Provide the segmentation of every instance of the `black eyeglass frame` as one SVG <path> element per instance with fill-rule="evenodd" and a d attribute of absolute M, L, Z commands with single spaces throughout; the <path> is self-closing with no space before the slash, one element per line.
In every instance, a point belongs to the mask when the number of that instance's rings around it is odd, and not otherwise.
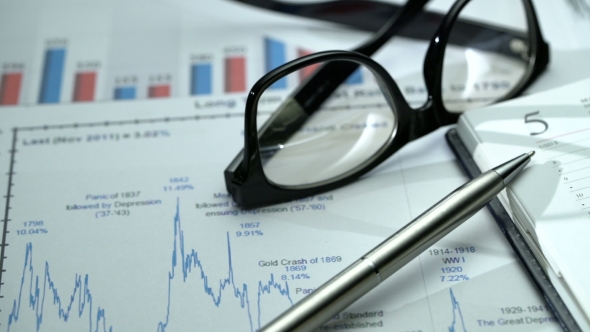
<path fill-rule="evenodd" d="M 244 149 L 230 164 L 224 172 L 227 190 L 241 207 L 250 208 L 285 202 L 330 191 L 350 183 L 373 169 L 410 141 L 425 135 L 444 125 L 456 123 L 459 114 L 450 112 L 444 106 L 442 98 L 442 77 L 444 53 L 450 36 L 450 32 L 460 13 L 470 0 L 458 0 L 448 12 L 431 41 L 425 57 L 423 72 L 428 99 L 424 105 L 418 109 L 412 109 L 406 101 L 394 80 L 384 68 L 366 55 L 352 51 L 329 51 L 312 54 L 292 61 L 277 68 L 264 75 L 252 88 L 246 101 Z M 313 186 L 286 186 L 273 184 L 264 174 L 259 143 L 259 133 L 257 122 L 257 105 L 262 93 L 275 82 L 293 72 L 317 63 L 329 63 L 338 60 L 352 62 L 362 65 L 371 70 L 380 83 L 381 88 L 395 116 L 396 122 L 393 133 L 386 144 L 368 160 L 351 171 Z M 523 76 L 510 92 L 497 101 L 510 99 L 522 93 L 547 66 L 549 59 L 549 47 L 542 37 L 537 19 L 531 0 L 522 0 L 527 15 L 529 50 L 528 66 Z M 413 16 L 420 12 L 426 0 L 410 0 L 400 12 L 407 14 L 398 16 L 402 23 L 390 22 L 384 31 L 396 30 L 408 22 L 408 16 Z M 384 43 L 381 34 L 372 40 L 380 44 Z M 315 75 L 304 84 L 314 84 Z M 278 110 L 268 121 L 280 115 Z M 321 73 L 321 67 L 316 73 Z"/>

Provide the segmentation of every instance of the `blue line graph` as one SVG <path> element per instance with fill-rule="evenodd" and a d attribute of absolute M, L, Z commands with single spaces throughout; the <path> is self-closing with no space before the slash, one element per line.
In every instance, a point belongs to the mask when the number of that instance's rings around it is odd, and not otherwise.
<path fill-rule="evenodd" d="M 468 331 L 466 330 L 464 321 L 460 307 L 458 300 L 457 302 L 451 287 L 450 291 L 450 295 L 452 306 L 453 318 L 451 326 L 448 327 L 449 332 L 464 331 Z M 460 320 L 460 324 L 462 325 L 459 327 L 463 329 L 459 330 L 456 330 L 457 318 L 457 316 Z"/>
<path fill-rule="evenodd" d="M 54 282 L 50 270 L 50 263 L 46 260 L 42 274 L 35 274 L 35 268 L 33 262 L 33 245 L 30 241 L 26 246 L 24 263 L 18 298 L 14 299 L 12 309 L 8 317 L 7 331 L 17 327 L 21 314 L 21 310 L 30 309 L 35 315 L 36 332 L 41 330 L 46 308 L 49 314 L 55 313 L 56 309 L 49 309 L 51 305 L 57 308 L 57 318 L 65 323 L 76 317 L 80 318 L 87 317 L 89 331 L 113 332 L 113 326 L 107 324 L 106 310 L 99 306 L 94 310 L 95 302 L 89 286 L 90 275 L 75 274 L 73 284 L 73 290 L 67 291 L 60 291 Z M 174 229 L 173 246 L 171 254 L 171 266 L 168 274 L 167 297 L 165 318 L 157 324 L 157 331 L 165 332 L 170 322 L 171 297 L 173 281 L 181 278 L 182 282 L 186 283 L 190 277 L 196 275 L 203 281 L 202 290 L 211 300 L 212 304 L 218 307 L 233 294 L 233 298 L 238 300 L 241 308 L 245 310 L 249 321 L 250 330 L 255 331 L 261 328 L 261 300 L 264 295 L 276 291 L 293 305 L 287 282 L 281 283 L 276 281 L 272 272 L 267 281 L 258 281 L 255 305 L 250 302 L 248 285 L 244 283 L 240 284 L 235 281 L 230 236 L 226 232 L 228 268 L 227 276 L 218 280 L 210 280 L 195 249 L 186 250 L 184 240 L 184 233 L 181 225 L 180 204 L 177 198 L 173 225 Z M 448 332 L 466 331 L 465 325 L 459 302 L 456 299 L 452 289 L 450 289 L 450 297 L 452 308 L 452 323 L 448 328 Z M 252 313 L 252 304 L 256 306 L 256 314 Z"/>
<path fill-rule="evenodd" d="M 93 298 L 89 287 L 89 278 L 87 274 L 84 276 L 83 281 L 81 275 L 76 274 L 74 278 L 74 289 L 69 298 L 69 303 L 65 297 L 66 302 L 62 302 L 57 286 L 53 283 L 49 268 L 49 263 L 45 261 L 45 268 L 42 276 L 43 280 L 42 285 L 39 284 L 39 275 L 35 275 L 33 263 L 33 246 L 30 242 L 26 245 L 25 260 L 18 299 L 14 299 L 12 310 L 8 318 L 8 326 L 7 331 L 10 331 L 12 325 L 18 322 L 20 314 L 23 292 L 25 285 L 25 280 L 28 272 L 30 281 L 29 286 L 29 294 L 27 294 L 29 308 L 35 312 L 36 322 L 36 331 L 40 330 L 44 312 L 46 295 L 51 298 L 52 302 L 58 307 L 58 315 L 59 319 L 67 323 L 71 314 L 77 314 L 81 319 L 87 305 L 89 306 L 88 314 L 89 324 L 89 331 L 93 331 L 93 321 L 92 316 Z M 95 319 L 96 325 L 94 331 L 99 331 L 100 326 L 102 331 L 107 331 L 106 322 L 105 310 L 98 307 Z M 108 331 L 112 331 L 112 327 L 108 327 Z"/>
<path fill-rule="evenodd" d="M 274 281 L 274 275 L 270 273 L 270 279 L 265 283 L 261 281 L 258 282 L 257 302 L 257 328 L 254 327 L 248 293 L 248 289 L 247 284 L 237 285 L 234 279 L 234 273 L 232 261 L 231 248 L 229 233 L 226 234 L 227 239 L 228 257 L 229 268 L 227 277 L 218 281 L 219 283 L 217 293 L 210 285 L 209 280 L 205 273 L 196 251 L 193 248 L 190 253 L 185 255 L 184 236 L 181 226 L 179 203 L 177 200 L 176 214 L 174 220 L 174 248 L 172 254 L 172 266 L 168 277 L 168 300 L 165 321 L 158 323 L 158 331 L 164 332 L 169 322 L 171 298 L 171 284 L 176 275 L 176 268 L 178 264 L 178 250 L 182 261 L 182 274 L 183 282 L 185 282 L 195 267 L 203 282 L 203 289 L 206 294 L 211 297 L 214 305 L 219 307 L 222 300 L 222 292 L 228 288 L 233 293 L 234 297 L 240 301 L 240 306 L 247 311 L 251 331 L 257 330 L 261 327 L 260 316 L 260 301 L 263 294 L 269 294 L 273 289 L 277 289 L 280 295 L 285 296 L 292 306 L 293 302 L 290 297 L 288 285 L 286 282 L 282 285 Z"/>
<path fill-rule="evenodd" d="M 89 331 L 113 332 L 113 326 L 107 326 L 105 309 L 99 307 L 93 315 L 93 297 L 89 287 L 89 275 L 74 275 L 74 287 L 69 296 L 65 296 L 52 281 L 49 262 L 45 261 L 45 269 L 42 275 L 36 275 L 33 263 L 33 245 L 30 241 L 26 246 L 25 259 L 18 298 L 13 300 L 13 307 L 8 319 L 8 331 L 18 323 L 21 312 L 25 305 L 34 312 L 36 319 L 36 331 L 40 331 L 46 304 L 57 306 L 58 318 L 67 324 L 71 314 L 77 314 L 81 318 L 85 313 L 85 308 L 89 307 L 87 312 L 89 324 Z M 190 248 L 190 253 L 185 249 L 184 236 L 181 224 L 179 200 L 177 200 L 176 211 L 174 219 L 174 234 L 171 269 L 168 273 L 168 290 L 165 319 L 158 323 L 157 331 L 165 332 L 170 320 L 170 314 L 172 282 L 178 275 L 182 276 L 182 281 L 186 282 L 189 277 L 195 273 L 203 280 L 203 291 L 210 297 L 212 302 L 216 307 L 220 307 L 222 302 L 224 291 L 229 291 L 239 301 L 241 308 L 245 309 L 250 323 L 250 330 L 255 331 L 261 327 L 260 302 L 263 295 L 269 294 L 275 289 L 293 305 L 287 282 L 281 283 L 276 282 L 273 274 L 265 281 L 259 281 L 257 286 L 257 314 L 253 316 L 248 293 L 248 285 L 244 283 L 240 285 L 235 281 L 232 260 L 232 254 L 229 233 L 226 234 L 228 255 L 228 276 L 217 281 L 210 281 L 198 257 L 198 252 Z M 26 287 L 26 282 L 27 276 L 29 280 L 28 293 Z M 176 271 L 178 267 L 182 267 L 180 271 Z M 216 289 L 210 285 L 217 285 Z"/>

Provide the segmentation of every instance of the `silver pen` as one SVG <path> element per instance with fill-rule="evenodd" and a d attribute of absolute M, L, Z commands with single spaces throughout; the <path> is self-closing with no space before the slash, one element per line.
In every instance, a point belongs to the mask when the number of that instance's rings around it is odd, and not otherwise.
<path fill-rule="evenodd" d="M 505 187 L 526 165 L 535 152 L 531 151 L 494 168 L 486 172 L 461 186 L 405 226 L 313 292 L 259 330 L 264 332 L 277 331 L 309 331 L 320 326 L 368 292 L 431 246 L 477 212 L 502 191 Z"/>

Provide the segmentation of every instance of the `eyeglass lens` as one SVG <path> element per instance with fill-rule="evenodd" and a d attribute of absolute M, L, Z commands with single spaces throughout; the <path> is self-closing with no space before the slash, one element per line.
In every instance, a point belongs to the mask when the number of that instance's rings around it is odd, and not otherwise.
<path fill-rule="evenodd" d="M 527 70 L 529 54 L 529 34 L 526 13 L 522 1 L 506 0 L 493 1 L 483 0 L 475 0 L 469 2 L 461 12 L 456 23 L 451 31 L 444 58 L 442 87 L 442 97 L 445 108 L 450 111 L 462 111 L 490 104 L 508 94 L 523 77 Z M 484 29 L 477 31 L 466 29 L 462 22 L 474 22 L 494 27 L 494 29 Z"/>
<path fill-rule="evenodd" d="M 381 150 L 392 137 L 395 126 L 395 113 L 386 98 L 375 76 L 365 67 L 359 66 L 342 85 L 337 88 L 316 110 L 306 110 L 294 100 L 278 103 L 271 101 L 279 99 L 274 85 L 262 93 L 258 107 L 259 112 L 279 110 L 283 115 L 289 112 L 291 121 L 305 121 L 294 133 L 281 121 L 271 119 L 263 134 L 259 134 L 259 142 L 264 174 L 272 182 L 276 185 L 288 187 L 293 186 L 306 186 L 334 180 L 363 165 Z M 289 82 L 288 86 L 294 86 L 303 81 L 321 64 L 316 64 L 295 72 L 283 78 Z"/>

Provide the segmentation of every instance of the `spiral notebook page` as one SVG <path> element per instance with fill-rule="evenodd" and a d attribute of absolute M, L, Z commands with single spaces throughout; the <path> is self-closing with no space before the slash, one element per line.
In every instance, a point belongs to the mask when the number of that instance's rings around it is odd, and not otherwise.
<path fill-rule="evenodd" d="M 554 274 L 555 282 L 561 283 L 573 302 L 585 313 L 590 313 L 590 281 L 587 276 L 590 269 L 585 265 L 587 236 L 590 232 L 590 104 L 590 79 L 561 88 L 482 110 L 465 113 L 458 127 L 459 135 L 473 151 L 474 158 L 480 167 L 494 164 L 512 155 L 532 150 L 536 151 L 533 161 L 509 189 L 502 202 L 511 208 L 516 222 L 520 229 L 528 233 L 524 235 L 532 249 L 549 274 Z M 588 315 L 584 314 L 586 322 Z"/>

